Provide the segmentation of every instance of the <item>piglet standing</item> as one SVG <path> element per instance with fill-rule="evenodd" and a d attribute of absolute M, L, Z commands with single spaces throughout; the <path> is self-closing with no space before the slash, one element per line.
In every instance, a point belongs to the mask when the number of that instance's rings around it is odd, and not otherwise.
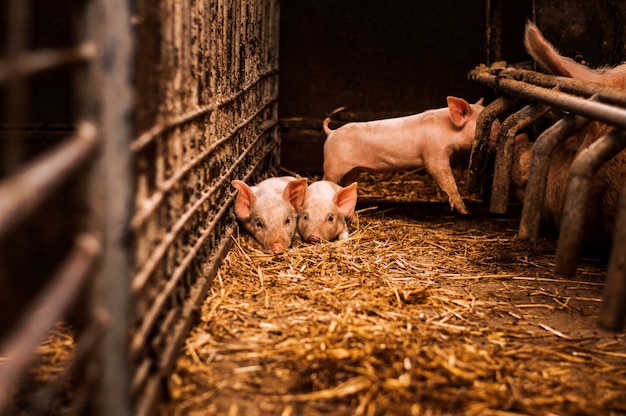
<path fill-rule="evenodd" d="M 390 172 L 420 168 L 425 168 L 434 178 L 443 191 L 448 195 L 451 208 L 463 214 L 468 212 L 459 193 L 450 165 L 463 156 L 469 154 L 474 136 L 477 116 L 483 109 L 481 102 L 470 104 L 463 99 L 449 96 L 447 100 L 448 108 L 435 109 L 409 116 L 366 122 L 349 123 L 335 130 L 331 130 L 328 126 L 330 119 L 324 120 L 324 131 L 328 134 L 324 147 L 324 179 L 338 183 L 344 186 L 357 180 L 359 174 L 364 171 L 381 174 Z"/>
<path fill-rule="evenodd" d="M 321 180 L 313 183 L 308 187 L 304 202 L 298 221 L 298 230 L 303 240 L 310 243 L 318 243 L 322 241 L 342 240 L 347 239 L 349 234 L 346 219 L 353 218 L 357 197 L 357 186 L 356 182 L 344 188 L 333 182 Z"/>
<path fill-rule="evenodd" d="M 239 190 L 235 203 L 235 212 L 242 226 L 265 248 L 277 253 L 290 247 L 296 231 L 297 214 L 303 204 L 307 186 L 306 179 L 285 176 L 267 179 L 252 187 L 239 180 L 233 180 L 232 185 Z"/>

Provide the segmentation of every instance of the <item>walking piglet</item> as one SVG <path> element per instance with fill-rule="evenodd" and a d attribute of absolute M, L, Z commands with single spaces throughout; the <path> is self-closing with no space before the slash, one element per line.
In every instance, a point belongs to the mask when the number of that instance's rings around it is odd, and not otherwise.
<path fill-rule="evenodd" d="M 285 176 L 267 179 L 252 187 L 239 180 L 233 180 L 232 185 L 239 190 L 235 203 L 235 212 L 243 228 L 251 234 L 264 248 L 277 253 L 290 247 L 295 234 L 297 223 L 297 213 L 303 205 L 307 187 L 306 179 Z"/>
<path fill-rule="evenodd" d="M 349 123 L 335 130 L 331 130 L 328 126 L 330 119 L 324 120 L 324 131 L 328 134 L 324 147 L 324 179 L 344 186 L 356 181 L 360 172 L 385 173 L 420 168 L 425 168 L 434 178 L 443 191 L 448 195 L 450 207 L 463 214 L 468 212 L 459 193 L 451 168 L 451 158 L 453 163 L 461 156 L 469 154 L 474 136 L 477 116 L 484 108 L 480 103 L 470 104 L 463 99 L 449 96 L 447 100 L 447 108 L 435 109 L 409 116 L 366 122 Z"/>
<path fill-rule="evenodd" d="M 349 233 L 346 219 L 353 218 L 357 197 L 357 182 L 344 188 L 332 182 L 322 180 L 312 183 L 308 187 L 303 206 L 298 219 L 298 230 L 303 240 L 310 243 L 318 243 L 322 241 L 342 240 L 348 238 Z"/>

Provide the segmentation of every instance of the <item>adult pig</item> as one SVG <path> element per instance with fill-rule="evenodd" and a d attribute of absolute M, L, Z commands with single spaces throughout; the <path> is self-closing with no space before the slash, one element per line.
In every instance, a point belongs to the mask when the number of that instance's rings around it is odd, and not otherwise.
<path fill-rule="evenodd" d="M 232 185 L 239 190 L 234 204 L 236 214 L 243 228 L 251 234 L 264 248 L 277 253 L 290 247 L 296 231 L 297 214 L 303 204 L 307 186 L 306 179 L 285 176 L 267 179 L 252 187 L 248 186 L 245 182 L 238 180 L 233 180 Z"/>
<path fill-rule="evenodd" d="M 606 252 L 615 222 L 619 194 L 626 184 L 626 151 L 622 151 L 599 169 L 593 178 L 590 206 L 585 218 L 586 225 L 585 248 L 588 253 L 597 252 Z M 562 220 L 570 168 L 575 157 L 584 149 L 611 130 L 610 126 L 597 122 L 591 122 L 556 148 L 551 159 L 546 186 L 542 217 L 546 222 L 559 228 Z M 527 23 L 524 42 L 528 51 L 542 67 L 557 75 L 595 82 L 622 88 L 626 87 L 626 64 L 611 68 L 591 69 L 561 55 L 543 36 L 534 24 Z M 517 188 L 518 196 L 523 199 L 523 191 L 528 178 L 528 171 L 533 144 L 521 141 L 515 145 L 512 178 Z"/>
<path fill-rule="evenodd" d="M 322 180 L 313 183 L 308 186 L 303 206 L 298 219 L 298 231 L 304 241 L 311 243 L 318 243 L 322 241 L 342 240 L 348 238 L 349 233 L 346 219 L 353 218 L 357 197 L 357 183 L 355 182 L 345 188 L 333 182 Z"/>
<path fill-rule="evenodd" d="M 410 116 L 364 122 L 349 123 L 335 130 L 328 128 L 330 119 L 326 119 L 323 124 L 327 137 L 324 147 L 324 179 L 344 186 L 357 180 L 359 174 L 364 171 L 380 174 L 390 172 L 420 168 L 425 168 L 434 178 L 443 191 L 448 195 L 451 208 L 463 214 L 468 212 L 459 193 L 451 170 L 451 159 L 457 159 L 469 153 L 474 138 L 476 119 L 483 107 L 480 103 L 470 104 L 463 99 L 449 96 L 447 100 L 447 108 L 434 109 Z"/>

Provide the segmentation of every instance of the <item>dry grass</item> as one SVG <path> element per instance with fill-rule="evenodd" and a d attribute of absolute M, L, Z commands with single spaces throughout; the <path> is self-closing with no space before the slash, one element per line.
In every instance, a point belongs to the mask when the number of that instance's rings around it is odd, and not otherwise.
<path fill-rule="evenodd" d="M 170 399 L 158 409 L 162 415 L 260 414 L 293 415 L 395 415 L 484 414 L 489 415 L 538 414 L 620 414 L 626 412 L 626 341 L 623 334 L 605 333 L 596 327 L 605 266 L 600 263 L 582 260 L 576 277 L 568 279 L 552 275 L 555 242 L 547 239 L 534 244 L 515 239 L 517 218 L 457 217 L 446 211 L 433 213 L 424 203 L 390 206 L 389 200 L 443 200 L 435 189 L 413 191 L 419 181 L 430 182 L 420 174 L 411 173 L 411 192 L 402 190 L 397 178 L 368 179 L 360 186 L 362 201 L 387 201 L 387 207 L 368 207 L 361 211 L 349 240 L 317 245 L 299 245 L 285 254 L 273 255 L 257 249 L 246 236 L 235 237 L 235 244 L 218 273 L 202 310 L 200 323 L 190 333 L 169 383 Z M 388 194 L 397 184 L 401 197 Z"/>

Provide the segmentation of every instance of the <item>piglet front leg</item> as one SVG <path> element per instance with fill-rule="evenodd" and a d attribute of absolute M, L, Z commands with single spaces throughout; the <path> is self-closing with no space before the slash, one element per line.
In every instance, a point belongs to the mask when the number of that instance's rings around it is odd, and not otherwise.
<path fill-rule="evenodd" d="M 461 214 L 469 214 L 469 213 L 459 193 L 452 171 L 450 164 L 449 159 L 441 159 L 439 160 L 426 162 L 426 169 L 433 177 L 441 188 L 448 196 L 451 209 L 456 209 L 457 212 Z"/>

